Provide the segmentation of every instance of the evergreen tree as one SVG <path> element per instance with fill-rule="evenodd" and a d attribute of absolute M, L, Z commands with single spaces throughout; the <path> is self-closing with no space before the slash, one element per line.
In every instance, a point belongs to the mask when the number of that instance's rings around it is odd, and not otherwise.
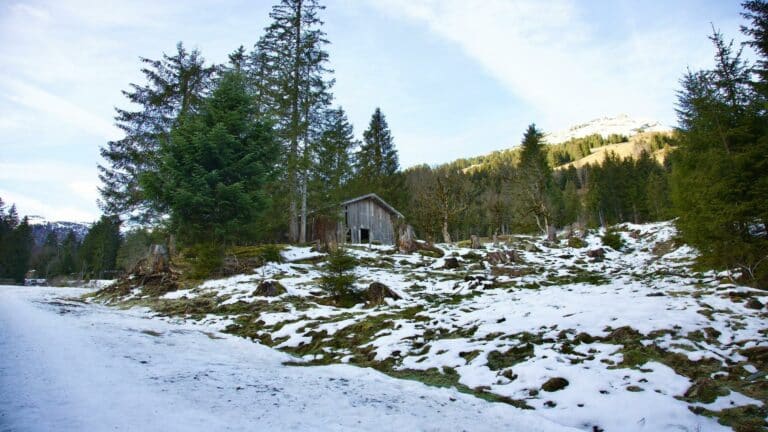
<path fill-rule="evenodd" d="M 23 283 L 24 279 L 29 267 L 33 244 L 33 239 L 27 216 L 20 221 L 15 205 L 13 205 L 6 211 L 2 199 L 0 199 L 0 278 L 5 278 L 12 279 L 18 283 Z"/>
<path fill-rule="evenodd" d="M 405 189 L 405 177 L 399 171 L 399 161 L 393 138 L 385 117 L 378 107 L 372 115 L 368 128 L 363 132 L 363 141 L 355 156 L 356 171 L 351 191 L 355 195 L 364 194 L 374 192 L 391 204 L 397 207 L 405 205 L 408 199 Z"/>
<path fill-rule="evenodd" d="M 532 123 L 525 132 L 521 147 L 519 168 L 517 172 L 516 186 L 520 205 L 523 212 L 534 217 L 537 226 L 544 234 L 550 237 L 553 233 L 553 185 L 552 173 L 544 147 L 544 134 L 536 128 Z"/>
<path fill-rule="evenodd" d="M 307 188 L 310 164 L 310 144 L 317 136 L 324 110 L 330 104 L 331 96 L 329 91 L 334 81 L 325 77 L 333 71 L 326 68 L 328 54 L 323 48 L 328 42 L 325 38 L 325 34 L 320 28 L 323 24 L 318 15 L 325 8 L 316 0 L 281 0 L 271 11 L 272 22 L 256 45 L 256 51 L 252 57 L 257 75 L 258 98 L 269 105 L 268 111 L 275 120 L 276 132 L 286 149 L 284 183 L 288 202 L 289 228 L 289 240 L 304 242 L 306 238 Z"/>
<path fill-rule="evenodd" d="M 116 126 L 125 133 L 124 138 L 110 142 L 99 151 L 107 163 L 99 166 L 101 184 L 101 208 L 106 214 L 127 215 L 134 219 L 149 220 L 155 217 L 157 209 L 151 209 L 138 179 L 144 173 L 157 171 L 157 152 L 161 144 L 168 141 L 171 128 L 178 117 L 196 111 L 208 90 L 216 68 L 205 65 L 205 61 L 197 50 L 188 52 L 180 41 L 173 56 L 163 54 L 162 60 L 140 59 L 144 66 L 141 71 L 146 80 L 146 84 L 131 84 L 130 89 L 122 92 L 130 103 L 140 106 L 138 111 L 116 108 Z"/>
<path fill-rule="evenodd" d="M 757 82 L 751 80 L 749 65 L 741 58 L 741 52 L 733 50 L 733 44 L 725 42 L 721 34 L 716 31 L 711 37 L 715 50 L 715 64 L 714 69 L 687 73 L 681 81 L 682 89 L 678 94 L 678 114 L 680 126 L 680 147 L 672 156 L 673 168 L 671 182 L 673 203 L 678 214 L 677 225 L 683 238 L 701 251 L 701 263 L 719 268 L 738 269 L 746 279 L 760 286 L 768 286 L 768 240 L 765 229 L 768 216 L 768 139 L 766 135 L 767 117 L 764 100 L 756 90 L 766 83 L 759 74 Z M 759 38 L 760 26 L 748 28 L 746 33 Z M 750 10 L 757 17 L 762 2 L 747 2 L 755 8 Z"/>
<path fill-rule="evenodd" d="M 580 218 L 582 211 L 581 200 L 577 190 L 576 184 L 572 180 L 567 180 L 563 193 L 563 206 L 561 218 L 559 222 L 561 226 L 572 224 Z"/>
<path fill-rule="evenodd" d="M 121 242 L 120 227 L 121 223 L 118 217 L 112 216 L 102 216 L 100 220 L 93 224 L 83 240 L 82 244 L 79 249 L 78 257 L 82 266 L 81 271 L 85 278 L 90 279 L 92 278 L 99 279 L 111 278 L 115 273 L 117 266 L 116 262 L 117 254 Z"/>
<path fill-rule="evenodd" d="M 53 272 L 56 275 L 65 275 L 70 276 L 79 271 L 78 260 L 78 255 L 80 244 L 74 231 L 69 231 L 60 247 L 58 266 L 56 268 Z"/>
<path fill-rule="evenodd" d="M 374 112 L 371 118 L 368 129 L 363 133 L 363 143 L 356 156 L 358 174 L 362 177 L 374 182 L 395 174 L 399 168 L 398 153 L 394 146 L 393 138 L 385 117 L 378 106 Z"/>
<path fill-rule="evenodd" d="M 29 265 L 33 243 L 31 228 L 27 217 L 23 217 L 21 222 L 16 225 L 7 238 L 7 245 L 5 249 L 5 274 L 2 276 L 13 279 L 16 283 L 23 283 L 27 272 L 29 269 Z"/>
<path fill-rule="evenodd" d="M 764 0 L 749 0 L 741 3 L 745 10 L 741 15 L 750 21 L 750 25 L 740 27 L 743 33 L 751 38 L 747 43 L 750 46 L 755 50 L 758 55 L 757 62 L 752 70 L 757 74 L 758 79 L 752 82 L 758 91 L 764 98 L 768 98 L 768 1 Z"/>
<path fill-rule="evenodd" d="M 157 173 L 148 173 L 140 179 L 150 198 L 169 209 L 171 228 L 185 245 L 206 244 L 213 248 L 220 248 L 242 236 L 246 239 L 251 237 L 268 199 L 263 189 L 275 170 L 279 151 L 270 126 L 262 120 L 253 117 L 252 99 L 248 96 L 246 78 L 240 73 L 230 72 L 223 75 L 217 87 L 198 113 L 183 115 L 173 130 L 171 140 L 160 148 L 160 161 Z"/>
<path fill-rule="evenodd" d="M 312 188 L 315 208 L 321 208 L 329 205 L 338 204 L 344 196 L 344 189 L 353 174 L 352 157 L 352 150 L 357 144 L 354 137 L 353 128 L 349 122 L 343 109 L 339 108 L 326 110 L 325 127 L 315 147 L 315 159 L 312 172 Z"/>
<path fill-rule="evenodd" d="M 53 271 L 58 260 L 59 244 L 58 236 L 54 230 L 47 233 L 43 243 L 38 249 L 33 251 L 33 255 L 31 259 L 30 267 L 37 271 L 38 277 L 48 278 L 54 276 Z"/>

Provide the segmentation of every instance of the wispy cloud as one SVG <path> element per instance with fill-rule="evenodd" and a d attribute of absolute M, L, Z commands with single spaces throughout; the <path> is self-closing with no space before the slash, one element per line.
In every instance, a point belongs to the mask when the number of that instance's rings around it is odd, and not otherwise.
<path fill-rule="evenodd" d="M 0 189 L 0 196 L 7 205 L 15 204 L 21 216 L 41 216 L 50 221 L 65 221 L 90 222 L 95 220 L 94 213 L 87 211 L 81 206 L 70 205 L 46 202 L 29 195 L 4 189 Z"/>
<path fill-rule="evenodd" d="M 0 87 L 8 101 L 52 116 L 57 120 L 79 128 L 83 133 L 95 135 L 105 140 L 115 139 L 120 136 L 120 131 L 112 124 L 104 118 L 94 114 L 67 100 L 33 85 L 11 78 L 0 76 Z"/>
<path fill-rule="evenodd" d="M 434 33 L 459 45 L 466 54 L 477 61 L 515 96 L 532 107 L 531 116 L 553 127 L 561 128 L 577 122 L 600 116 L 625 112 L 633 115 L 656 118 L 669 122 L 673 119 L 674 90 L 677 86 L 677 81 L 687 64 L 700 64 L 702 58 L 710 58 L 704 34 L 687 34 L 679 29 L 645 26 L 642 32 L 628 32 L 617 38 L 598 37 L 596 28 L 579 7 L 585 3 L 565 0 L 538 1 L 466 0 L 384 0 L 373 3 L 387 13 L 424 23 Z"/>

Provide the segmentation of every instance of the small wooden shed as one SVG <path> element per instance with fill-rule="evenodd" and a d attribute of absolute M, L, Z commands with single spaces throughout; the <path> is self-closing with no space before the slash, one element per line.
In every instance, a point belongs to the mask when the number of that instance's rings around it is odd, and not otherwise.
<path fill-rule="evenodd" d="M 309 238 L 313 240 L 336 238 L 334 240 L 339 243 L 366 243 L 395 244 L 397 240 L 397 222 L 405 217 L 375 193 L 371 193 L 345 201 L 340 204 L 339 221 L 331 221 L 320 216 L 311 218 L 308 230 Z"/>
<path fill-rule="evenodd" d="M 343 226 L 346 242 L 353 243 L 369 243 L 396 244 L 396 231 L 397 220 L 405 218 L 402 214 L 373 192 L 341 203 L 341 207 L 344 215 Z"/>

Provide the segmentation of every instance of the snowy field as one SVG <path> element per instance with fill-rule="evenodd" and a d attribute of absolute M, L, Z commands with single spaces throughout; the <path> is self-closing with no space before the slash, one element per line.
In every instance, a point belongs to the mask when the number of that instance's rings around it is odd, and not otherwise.
<path fill-rule="evenodd" d="M 602 244 L 602 232 L 592 231 L 580 245 L 563 240 L 551 245 L 537 237 L 519 236 L 477 250 L 442 244 L 443 258 L 430 253 L 401 254 L 386 246 L 353 246 L 348 250 L 357 258 L 356 283 L 361 291 L 374 281 L 384 283 L 403 298 L 376 306 L 334 307 L 318 287 L 324 264 L 310 248 L 290 247 L 283 251 L 284 263 L 270 263 L 251 272 L 159 294 L 139 287 L 126 291 L 107 291 L 94 300 L 124 308 L 149 307 L 162 319 L 200 324 L 212 331 L 237 335 L 294 355 L 293 362 L 315 365 L 351 364 L 380 370 L 390 376 L 450 387 L 475 396 L 531 410 L 554 423 L 586 431 L 707 431 L 764 430 L 768 408 L 768 333 L 765 292 L 733 284 L 726 275 L 692 270 L 696 251 L 675 240 L 676 231 L 670 222 L 642 225 L 625 224 L 617 228 L 625 244 L 620 252 Z M 273 297 L 260 296 L 257 289 L 264 281 L 281 284 L 286 293 Z"/>
<path fill-rule="evenodd" d="M 538 413 L 482 400 L 450 389 L 430 388 L 418 382 L 394 379 L 372 370 L 343 365 L 300 367 L 282 365 L 294 357 L 238 337 L 214 332 L 209 327 L 190 322 L 176 323 L 154 318 L 142 309 L 120 310 L 82 302 L 77 297 L 87 290 L 66 288 L 0 287 L 0 431 L 352 431 L 369 430 L 402 431 L 557 431 L 570 430 L 540 417 Z"/>
<path fill-rule="evenodd" d="M 0 397 L 0 419 L 13 430 L 100 430 L 106 424 L 121 430 L 577 430 L 593 432 L 720 431 L 762 431 L 768 426 L 768 331 L 765 292 L 733 284 L 726 273 L 698 272 L 691 267 L 696 251 L 677 241 L 672 223 L 618 226 L 625 247 L 618 251 L 603 244 L 600 231 L 590 232 L 583 241 L 544 242 L 538 237 L 518 236 L 474 250 L 453 245 L 438 245 L 442 252 L 402 254 L 387 246 L 352 246 L 348 251 L 357 258 L 356 285 L 361 291 L 373 282 L 384 283 L 402 298 L 377 305 L 335 306 L 318 286 L 325 260 L 307 246 L 283 249 L 283 263 L 269 263 L 248 273 L 187 286 L 175 291 L 128 285 L 106 289 L 83 300 L 62 300 L 86 291 L 6 288 L 0 290 L 0 375 L 3 391 Z M 258 289 L 264 283 L 281 286 L 285 293 L 265 298 Z"/>

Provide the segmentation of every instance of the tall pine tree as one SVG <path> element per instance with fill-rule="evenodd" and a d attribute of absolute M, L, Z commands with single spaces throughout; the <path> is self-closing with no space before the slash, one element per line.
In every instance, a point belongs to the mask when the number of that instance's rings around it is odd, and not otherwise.
<path fill-rule="evenodd" d="M 394 175 L 399 169 L 398 153 L 394 146 L 394 141 L 385 117 L 380 108 L 377 107 L 372 115 L 368 128 L 363 134 L 363 143 L 356 155 L 358 173 L 361 177 L 369 179 L 373 182 Z"/>
<path fill-rule="evenodd" d="M 768 239 L 765 226 L 768 221 L 768 148 L 766 104 L 759 91 L 765 83 L 765 77 L 758 74 L 756 80 L 752 80 L 749 65 L 742 59 L 740 50 L 735 50 L 732 43 L 726 43 L 722 35 L 716 30 L 711 37 L 715 50 L 714 69 L 687 73 L 681 81 L 682 89 L 678 95 L 678 113 L 680 128 L 680 147 L 672 156 L 673 168 L 671 180 L 673 202 L 679 216 L 677 224 L 683 238 L 701 251 L 700 259 L 704 264 L 718 268 L 737 269 L 746 280 L 763 287 L 768 286 Z M 760 11 L 761 2 L 747 2 L 756 18 L 768 19 L 765 7 Z M 754 36 L 752 43 L 761 44 L 759 26 L 747 28 L 746 34 Z M 762 62 L 766 61 L 765 54 L 758 50 Z"/>
<path fill-rule="evenodd" d="M 534 217 L 537 226 L 545 235 L 552 236 L 554 227 L 552 218 L 553 214 L 553 194 L 554 186 L 552 176 L 552 170 L 549 164 L 544 145 L 544 134 L 536 128 L 535 124 L 530 124 L 524 134 L 521 148 L 519 168 L 516 172 L 516 187 L 520 204 L 524 213 Z"/>
<path fill-rule="evenodd" d="M 284 182 L 288 204 L 289 228 L 289 240 L 302 242 L 306 241 L 306 222 L 311 142 L 318 137 L 323 112 L 331 101 L 330 89 L 334 81 L 326 77 L 333 71 L 327 68 L 328 55 L 324 48 L 327 43 L 319 15 L 324 8 L 317 0 L 281 0 L 271 11 L 272 22 L 256 45 L 256 52 L 251 56 L 253 69 L 256 73 L 257 97 L 269 106 L 268 110 L 275 122 L 277 134 L 286 149 Z"/>
<path fill-rule="evenodd" d="M 156 171 L 159 146 L 170 139 L 170 131 L 179 116 L 195 112 L 208 92 L 216 67 L 206 66 L 203 58 L 197 50 L 189 51 L 179 41 L 174 55 L 163 54 L 162 60 L 140 59 L 144 66 L 141 71 L 147 81 L 143 84 L 130 84 L 130 89 L 122 92 L 131 104 L 140 106 L 138 110 L 116 108 L 116 124 L 125 134 L 124 138 L 110 142 L 99 151 L 107 164 L 99 166 L 101 206 L 105 214 L 116 215 L 126 215 L 133 219 L 145 221 L 155 218 L 159 209 L 152 209 L 138 180 L 143 173 Z"/>
<path fill-rule="evenodd" d="M 313 203 L 315 208 L 321 208 L 339 203 L 344 197 L 344 191 L 353 173 L 353 156 L 352 152 L 357 143 L 354 137 L 353 127 L 349 122 L 343 109 L 340 108 L 326 110 L 325 124 L 324 129 L 315 147 L 312 174 L 312 181 Z"/>
<path fill-rule="evenodd" d="M 268 123 L 254 116 L 253 99 L 248 95 L 246 79 L 241 73 L 229 72 L 224 74 L 210 98 L 206 100 L 200 112 L 183 115 L 173 129 L 170 142 L 161 146 L 158 171 L 145 174 L 140 181 L 150 198 L 169 210 L 171 227 L 183 244 L 188 246 L 204 244 L 217 250 L 238 240 L 246 241 L 252 237 L 259 221 L 259 216 L 269 201 L 263 189 L 274 173 L 279 155 L 279 148 Z"/>

